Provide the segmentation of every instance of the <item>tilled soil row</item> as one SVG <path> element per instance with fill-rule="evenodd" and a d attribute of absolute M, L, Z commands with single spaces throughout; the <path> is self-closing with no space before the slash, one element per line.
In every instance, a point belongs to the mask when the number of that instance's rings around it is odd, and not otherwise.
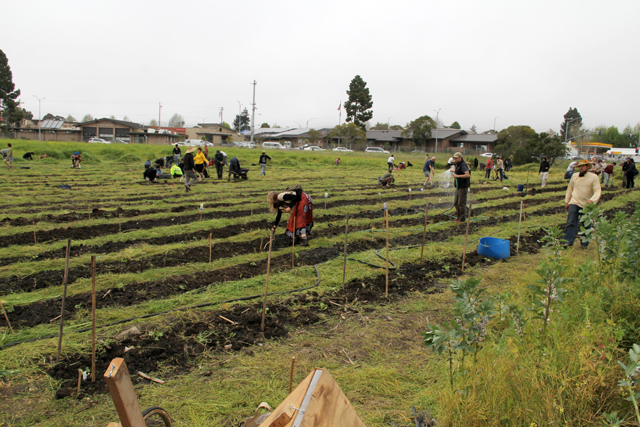
<path fill-rule="evenodd" d="M 196 247 L 181 251 L 175 251 L 143 259 L 120 262 L 98 263 L 96 267 L 96 275 L 106 274 L 136 273 L 155 268 L 174 267 L 198 260 L 207 261 L 209 255 L 207 247 Z M 64 270 L 49 270 L 26 276 L 11 276 L 0 280 L 0 294 L 5 294 L 37 290 L 42 288 L 61 285 L 63 278 Z M 258 251 L 260 244 L 265 242 L 256 240 L 246 242 L 238 242 L 214 245 L 212 249 L 212 259 L 218 259 L 246 254 Z M 512 221 L 519 214 L 511 214 L 472 224 L 469 231 L 473 232 L 484 227 Z M 426 234 L 428 241 L 446 240 L 449 236 L 464 234 L 462 228 L 457 228 L 434 232 L 430 231 Z M 361 212 L 371 219 L 378 219 L 380 223 L 374 223 L 363 226 L 352 226 L 350 232 L 366 230 L 376 226 L 380 230 L 383 226 L 383 218 L 381 213 L 376 211 Z M 69 269 L 68 283 L 72 284 L 75 280 L 91 277 L 91 270 L 89 266 L 82 266 Z M 395 227 L 415 227 L 423 224 L 423 218 L 401 218 L 390 223 Z M 332 227 L 329 221 L 329 227 L 317 234 L 323 237 L 332 237 L 344 233 L 342 227 Z M 624 211 L 630 214 L 634 212 L 634 203 L 629 203 L 625 208 L 606 211 L 604 215 L 611 216 L 620 211 Z M 530 213 L 530 217 L 557 213 L 561 208 L 553 207 Z M 410 210 L 399 208 L 390 212 L 390 216 L 420 213 L 418 209 Z M 445 216 L 431 218 L 431 224 L 451 219 Z M 472 216 L 483 215 L 484 209 L 472 210 Z M 614 194 L 606 194 L 601 198 L 605 201 L 614 197 Z M 282 236 L 277 236 L 284 241 L 275 244 L 281 247 L 287 246 Z M 343 216 L 335 216 L 332 220 L 343 220 Z M 64 253 L 58 252 L 59 257 L 63 257 Z M 513 206 L 518 207 L 519 203 Z"/>
<path fill-rule="evenodd" d="M 178 216 L 171 218 L 153 219 L 122 222 L 119 229 L 118 224 L 100 224 L 93 226 L 88 226 L 65 228 L 36 232 L 37 241 L 41 243 L 52 241 L 69 239 L 76 240 L 84 240 L 117 233 L 120 229 L 125 231 L 150 229 L 165 226 L 178 225 L 199 220 L 200 214 Z M 374 205 L 384 202 L 407 199 L 408 195 L 397 195 L 399 196 L 376 199 L 372 198 L 349 200 L 344 200 L 326 203 L 328 209 L 344 206 L 365 205 Z M 0 248 L 16 245 L 31 245 L 33 241 L 33 231 L 4 236 L 0 241 Z M 203 219 L 237 218 L 251 215 L 250 210 L 219 212 L 207 212 L 202 215 Z M 438 197 L 438 193 L 421 192 L 412 198 Z M 171 243 L 166 240 L 171 240 L 171 242 L 184 240 L 178 235 L 178 240 L 172 240 L 173 236 L 162 237 L 162 244 Z M 190 237 L 184 236 L 186 241 L 189 237 L 202 238 L 203 232 L 208 236 L 207 231 L 194 232 Z M 477 199 L 476 203 L 502 199 L 503 197 Z M 171 212 L 179 212 L 189 209 L 185 206 L 171 208 Z M 12 258 L 8 261 L 0 260 L 0 266 L 16 262 L 16 258 Z M 266 213 L 267 208 L 258 208 L 253 210 L 253 214 Z M 264 225 L 256 227 L 254 222 L 243 226 L 243 228 L 260 228 Z M 448 206 L 448 202 L 443 204 L 431 205 L 436 208 Z M 49 259 L 42 254 L 33 259 Z M 209 231 L 219 235 L 219 229 Z M 159 239 L 147 239 L 156 243 Z M 450 193 L 444 193 L 445 196 L 450 196 Z"/>
<path fill-rule="evenodd" d="M 104 209 L 114 205 L 119 206 L 130 203 L 133 204 L 141 201 L 148 202 L 150 199 L 155 201 L 162 200 L 169 204 L 173 204 L 174 199 L 178 199 L 175 204 L 183 205 L 185 202 L 185 198 L 192 204 L 190 199 L 201 198 L 208 196 L 219 197 L 221 193 L 211 192 L 203 192 L 184 194 L 182 191 L 180 194 L 164 196 L 154 195 L 147 195 L 143 197 L 103 199 L 83 205 L 75 205 L 74 208 L 79 209 L 92 209 L 96 207 Z M 389 192 L 395 189 L 407 190 L 411 188 L 415 190 L 416 186 L 408 184 L 399 184 L 392 188 L 382 188 L 377 185 L 373 184 L 355 187 L 350 185 L 344 187 L 350 190 L 366 191 L 373 189 L 377 189 L 381 192 Z M 556 191 L 561 187 L 566 187 L 566 183 L 562 181 L 556 181 L 552 182 L 548 182 L 544 189 L 538 188 L 532 188 L 523 193 L 534 194 L 544 192 Z M 11 207 L 22 207 L 29 208 L 29 212 L 37 212 L 43 210 L 51 210 L 51 206 L 58 207 L 57 201 L 45 206 L 40 202 L 36 204 L 32 203 L 26 203 L 14 205 Z M 265 195 L 264 191 L 260 192 L 247 191 L 236 195 L 233 197 L 248 198 L 256 196 L 260 196 L 262 201 Z M 496 190 L 497 188 L 481 184 L 474 185 L 472 190 L 475 194 L 487 191 Z M 447 192 L 445 191 L 434 193 L 440 187 L 432 188 L 426 187 L 424 192 L 441 197 L 451 196 L 451 191 Z M 313 189 L 308 192 L 317 198 L 323 197 L 325 191 L 329 191 L 342 188 L 334 186 L 332 188 L 326 189 Z M 209 207 L 214 208 L 227 207 L 235 204 L 220 202 L 208 202 Z M 418 193 L 414 190 L 414 194 Z"/>
<path fill-rule="evenodd" d="M 263 259 L 258 261 L 240 264 L 216 270 L 199 272 L 195 274 L 171 276 L 159 281 L 133 283 L 123 287 L 104 290 L 97 295 L 97 309 L 115 306 L 130 306 L 154 299 L 163 299 L 178 294 L 223 282 L 251 278 L 265 273 L 267 260 Z M 10 321 L 17 328 L 31 327 L 48 322 L 60 314 L 61 308 L 61 297 L 29 304 L 13 306 Z M 342 244 L 337 244 L 332 247 L 312 249 L 299 252 L 296 261 L 298 266 L 312 265 L 339 257 L 343 248 Z M 87 309 L 91 303 L 91 293 L 85 292 L 66 297 L 65 312 L 71 317 L 79 310 Z M 466 234 L 466 226 L 429 233 L 429 241 L 443 241 L 454 235 Z M 385 240 L 377 239 L 368 241 L 357 241 L 350 244 L 350 253 L 358 252 L 382 247 Z M 423 236 L 416 234 L 390 240 L 393 247 L 420 244 Z M 476 223 L 472 223 L 469 228 L 472 233 L 483 227 L 504 223 L 513 220 L 508 216 Z M 272 258 L 272 270 L 279 271 L 290 266 L 290 254 Z M 422 218 L 408 218 L 400 221 L 402 226 L 413 226 L 422 224 Z M 275 248 L 289 248 L 288 240 L 281 234 L 274 243 Z M 0 327 L 7 323 L 0 317 Z M 541 212 L 542 216 L 549 212 Z"/>
<path fill-rule="evenodd" d="M 189 262 L 208 260 L 208 247 L 195 247 L 184 250 L 178 250 L 142 259 L 123 262 L 105 262 L 96 264 L 96 275 L 130 273 L 137 273 L 154 268 L 179 266 Z M 0 279 L 0 294 L 5 294 L 28 291 L 32 291 L 52 286 L 58 286 L 62 281 L 64 269 L 43 271 L 27 276 L 12 276 Z M 255 240 L 247 242 L 230 242 L 223 245 L 217 244 L 212 247 L 212 259 L 218 259 L 242 255 L 257 252 L 263 240 Z M 330 227 L 316 234 L 321 237 L 327 237 L 342 234 L 342 227 L 331 227 L 331 221 L 341 221 L 345 217 L 341 215 L 329 215 L 321 217 Z M 398 220 L 398 216 L 422 213 L 416 206 L 411 208 L 398 208 L 390 211 L 391 223 L 394 227 L 401 223 L 407 225 L 406 220 L 402 219 Z M 68 275 L 68 283 L 72 284 L 78 279 L 91 277 L 91 268 L 87 265 L 71 268 Z M 356 214 L 351 218 L 383 219 L 383 210 L 366 211 Z M 352 226 L 351 231 L 365 230 L 377 224 L 362 226 Z M 412 225 L 419 225 L 423 219 L 412 218 L 408 224 Z M 475 216 L 483 214 L 485 209 L 478 209 L 471 212 Z M 519 203 L 509 204 L 509 209 L 519 207 Z M 237 233 L 242 233 L 236 227 L 228 226 Z M 60 251 L 56 251 L 59 257 L 65 255 Z M 430 232 L 428 234 L 431 241 L 434 233 Z M 547 199 L 536 201 L 540 203 L 546 203 Z M 110 250 L 115 249 L 110 244 Z"/>
<path fill-rule="evenodd" d="M 264 336 L 260 333 L 262 305 L 258 303 L 236 305 L 228 309 L 198 313 L 199 320 L 182 322 L 168 321 L 172 328 L 160 335 L 140 325 L 143 334 L 104 345 L 98 351 L 96 359 L 97 373 L 104 372 L 113 358 L 123 357 L 131 374 L 142 371 L 148 374 L 156 372 L 160 364 L 167 366 L 176 366 L 183 372 L 191 366 L 193 358 L 204 352 L 244 351 L 252 355 L 250 347 L 267 339 L 277 339 L 286 337 L 291 329 L 312 325 L 323 319 L 315 313 L 321 313 L 325 316 L 366 315 L 371 316 L 375 310 L 368 305 L 381 300 L 396 300 L 411 292 L 417 291 L 431 293 L 441 292 L 445 286 L 441 281 L 462 275 L 461 256 L 440 260 L 428 260 L 421 264 L 405 264 L 397 270 L 389 272 L 389 298 L 385 296 L 386 276 L 382 274 L 369 278 L 352 280 L 339 290 L 321 295 L 314 291 L 293 294 L 285 300 L 267 305 Z M 91 365 L 90 355 L 77 353 L 68 356 L 61 362 L 47 369 L 48 374 L 63 383 L 56 393 L 57 398 L 72 396 L 78 399 L 97 393 L 107 393 L 107 388 L 102 375 L 96 375 L 96 383 L 84 382 L 81 393 L 77 393 L 77 369 Z M 541 232 L 537 232 L 533 235 L 521 237 L 521 252 L 538 252 Z M 488 262 L 484 257 L 473 252 L 466 256 L 465 265 L 469 267 Z M 132 379 L 134 383 L 146 383 L 139 377 L 133 374 Z M 170 379 L 173 372 L 164 372 L 163 379 Z"/>

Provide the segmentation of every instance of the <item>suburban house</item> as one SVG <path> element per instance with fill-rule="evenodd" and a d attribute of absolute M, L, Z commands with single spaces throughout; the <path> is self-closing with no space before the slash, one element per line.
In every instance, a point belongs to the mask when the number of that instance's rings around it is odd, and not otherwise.
<path fill-rule="evenodd" d="M 14 134 L 16 139 L 52 141 L 62 141 L 81 142 L 81 130 L 76 123 L 69 123 L 62 120 L 51 119 L 45 120 L 31 120 L 25 119 L 21 121 L 20 127 L 16 129 Z"/>
<path fill-rule="evenodd" d="M 226 143 L 228 138 L 231 137 L 237 142 L 237 134 L 234 130 L 217 123 L 200 123 L 195 127 L 186 129 L 186 135 L 187 139 L 195 139 L 202 140 L 202 139 L 215 144 L 219 144 Z"/>
<path fill-rule="evenodd" d="M 82 140 L 87 141 L 93 137 L 98 137 L 106 140 L 119 139 L 131 143 L 159 145 L 172 144 L 177 141 L 178 135 L 167 130 L 154 128 L 142 124 L 107 118 L 101 118 L 78 124 L 82 131 Z"/>
<path fill-rule="evenodd" d="M 306 143 L 311 143 L 309 140 L 309 132 L 313 129 L 309 128 L 286 129 L 280 128 L 273 129 L 271 128 L 261 128 L 254 131 L 254 142 L 257 138 L 261 142 L 280 142 L 286 147 L 297 148 Z M 322 148 L 329 148 L 327 145 L 326 135 L 333 129 L 327 128 L 322 128 L 320 129 L 314 129 L 320 134 L 320 138 L 312 143 Z"/>
<path fill-rule="evenodd" d="M 388 147 L 392 151 L 415 149 L 424 151 L 429 153 L 442 152 L 452 152 L 459 151 L 466 153 L 492 151 L 495 146 L 497 139 L 497 134 L 470 134 L 466 131 L 457 129 L 444 128 L 431 131 L 431 139 L 426 142 L 423 146 L 412 146 L 413 140 L 408 136 L 403 136 L 401 130 L 371 130 L 367 132 L 367 146 Z"/>

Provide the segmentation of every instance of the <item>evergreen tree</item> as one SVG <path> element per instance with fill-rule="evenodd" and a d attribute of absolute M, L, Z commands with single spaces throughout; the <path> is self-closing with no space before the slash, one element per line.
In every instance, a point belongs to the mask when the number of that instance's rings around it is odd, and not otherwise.
<path fill-rule="evenodd" d="M 93 116 L 90 114 L 85 114 L 85 115 L 82 120 L 82 122 L 86 122 L 94 120 Z"/>
<path fill-rule="evenodd" d="M 461 128 L 460 124 L 456 121 L 454 121 L 449 127 L 449 128 L 456 129 L 461 129 Z"/>
<path fill-rule="evenodd" d="M 369 90 L 366 86 L 366 82 L 358 75 L 356 75 L 350 84 L 347 93 L 349 97 L 348 101 L 343 104 L 347 113 L 347 117 L 346 121 L 355 123 L 358 127 L 364 131 L 366 131 L 365 123 L 372 119 L 373 115 L 372 106 L 373 106 L 372 97 Z"/>
<path fill-rule="evenodd" d="M 564 116 L 564 121 L 561 125 L 560 138 L 562 141 L 569 140 L 572 134 L 572 129 L 579 129 L 582 125 L 582 118 L 580 114 L 576 108 L 570 108 Z M 569 131 L 567 136 L 567 126 Z"/>
<path fill-rule="evenodd" d="M 12 80 L 12 73 L 6 56 L 2 50 L 0 50 L 0 114 L 4 120 L 3 128 L 7 129 L 18 127 L 21 121 L 25 116 L 23 109 L 19 107 L 19 103 L 17 99 L 20 95 L 20 90 L 15 88 L 15 86 Z"/>
<path fill-rule="evenodd" d="M 245 107 L 241 115 L 236 115 L 233 124 L 233 129 L 239 133 L 243 131 L 250 130 L 250 120 L 248 111 Z"/>

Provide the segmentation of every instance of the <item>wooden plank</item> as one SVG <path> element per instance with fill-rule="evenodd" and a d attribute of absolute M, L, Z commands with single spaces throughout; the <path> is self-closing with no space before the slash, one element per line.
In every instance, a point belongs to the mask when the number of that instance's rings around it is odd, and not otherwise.
<path fill-rule="evenodd" d="M 306 427 L 366 427 L 364 423 L 329 372 L 325 369 L 315 369 L 295 389 L 271 414 L 259 427 L 291 427 L 295 426 Z M 287 424 L 282 424 L 282 420 L 287 418 L 281 414 L 293 417 Z M 312 381 L 315 375 L 316 380 Z"/>
<path fill-rule="evenodd" d="M 300 427 L 366 427 L 364 423 L 329 372 L 325 368 L 314 390 L 301 422 Z"/>
<path fill-rule="evenodd" d="M 145 423 L 142 414 L 124 359 L 120 358 L 114 358 L 109 365 L 104 375 L 113 401 L 117 411 L 120 421 L 122 427 L 145 427 Z"/>
<path fill-rule="evenodd" d="M 314 370 L 300 383 L 298 385 L 288 397 L 284 399 L 276 409 L 261 423 L 259 427 L 270 427 L 283 413 L 292 418 L 295 414 L 297 412 L 289 407 L 292 406 L 295 408 L 299 408 L 306 393 L 315 371 Z M 288 427 L 291 423 L 284 425 Z"/>

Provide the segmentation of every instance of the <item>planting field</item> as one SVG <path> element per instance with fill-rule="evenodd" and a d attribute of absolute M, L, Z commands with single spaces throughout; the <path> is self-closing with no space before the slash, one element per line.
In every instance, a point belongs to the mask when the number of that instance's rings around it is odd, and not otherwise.
<path fill-rule="evenodd" d="M 563 166 L 554 164 L 547 186 L 541 190 L 535 164 L 514 169 L 503 183 L 483 179 L 483 172 L 472 172 L 471 217 L 465 254 L 466 225 L 452 222 L 453 188 L 442 171 L 448 156 L 438 156 L 437 187 L 423 187 L 422 155 L 397 155 L 397 161 L 409 160 L 416 166 L 395 173 L 397 186 L 387 189 L 378 188 L 376 178 L 386 172 L 386 157 L 359 153 L 340 153 L 342 164 L 334 167 L 332 152 L 274 152 L 265 177 L 259 178 L 259 150 L 227 149 L 228 158 L 237 155 L 250 172 L 247 181 L 205 179 L 186 194 L 182 183 L 171 179 L 152 184 L 142 181 L 143 161 L 170 154 L 170 147 L 97 147 L 87 144 L 28 142 L 14 142 L 14 156 L 20 160 L 24 151 L 53 154 L 47 161 L 16 161 L 13 172 L 1 168 L 3 201 L 0 219 L 0 295 L 10 323 L 0 316 L 0 426 L 103 426 L 118 419 L 102 376 L 113 357 L 124 357 L 143 408 L 162 405 L 179 426 L 238 426 L 263 400 L 275 407 L 288 394 L 290 359 L 295 356 L 294 386 L 314 367 L 327 367 L 368 426 L 414 426 L 411 405 L 438 418 L 440 394 L 448 371 L 441 357 L 425 348 L 421 334 L 430 322 L 448 322 L 452 311 L 448 286 L 455 278 L 480 277 L 490 293 L 508 292 L 516 295 L 537 278 L 534 270 L 542 257 L 543 228 L 565 223 Z M 271 251 L 265 332 L 260 329 L 268 259 L 269 228 L 275 217 L 267 212 L 266 193 L 299 183 L 313 199 L 315 223 L 309 246 L 292 248 L 283 235 L 288 215 L 284 214 Z M 604 190 L 599 204 L 608 217 L 633 214 L 640 193 L 622 189 L 618 180 L 613 187 Z M 97 332 L 96 381 L 82 380 L 78 392 L 78 370 L 91 370 L 92 255 L 96 257 L 95 270 Z M 511 258 L 496 262 L 477 253 L 478 239 L 490 235 L 511 241 Z M 64 331 L 60 361 L 56 363 L 67 240 L 71 241 L 64 314 Z M 575 263 L 597 256 L 594 244 L 587 250 L 569 249 Z M 385 275 L 386 234 L 383 205 L 389 212 L 389 277 Z M 68 156 L 79 147 L 83 151 L 82 169 L 71 169 Z M 347 214 L 348 218 L 347 255 L 344 285 L 343 270 Z M 139 371 L 167 382 L 161 385 L 136 375 Z M 523 194 L 515 192 L 516 185 L 528 183 Z M 422 248 L 427 203 L 428 209 L 424 252 Z"/>

